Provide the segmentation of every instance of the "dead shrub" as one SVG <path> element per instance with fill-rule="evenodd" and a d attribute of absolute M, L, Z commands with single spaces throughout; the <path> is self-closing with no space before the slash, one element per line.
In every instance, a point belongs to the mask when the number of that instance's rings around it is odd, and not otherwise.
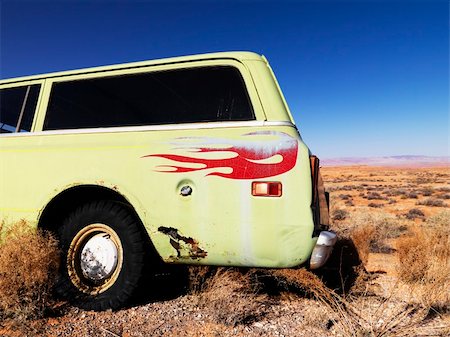
<path fill-rule="evenodd" d="M 434 182 L 435 181 L 431 178 L 420 177 L 416 178 L 414 182 L 417 184 L 429 184 Z"/>
<path fill-rule="evenodd" d="M 428 239 L 423 231 L 416 228 L 411 236 L 405 237 L 398 240 L 397 247 L 397 255 L 400 262 L 399 271 L 399 277 L 404 281 L 410 283 L 420 282 L 425 278 L 428 267 L 427 265 L 428 253 L 428 249 L 427 245 L 429 244 Z"/>
<path fill-rule="evenodd" d="M 418 198 L 418 194 L 415 192 L 408 192 L 408 194 L 406 194 L 406 197 L 412 199 L 416 199 Z"/>
<path fill-rule="evenodd" d="M 332 219 L 336 221 L 340 221 L 345 220 L 348 216 L 348 211 L 341 209 L 337 209 L 333 211 L 332 215 Z"/>
<path fill-rule="evenodd" d="M 42 317 L 52 304 L 51 291 L 59 265 L 59 255 L 57 241 L 51 234 L 33 229 L 24 221 L 20 221 L 4 231 L 0 243 L 0 318 L 11 318 L 21 320 Z"/>
<path fill-rule="evenodd" d="M 207 286 L 207 282 L 217 271 L 217 267 L 207 266 L 188 266 L 188 287 L 190 292 L 194 294 L 198 294 L 205 290 Z"/>
<path fill-rule="evenodd" d="M 450 282 L 450 231 L 447 224 L 450 223 L 450 213 L 445 214 L 430 218 L 422 227 L 417 225 L 411 229 L 410 235 L 400 238 L 397 244 L 397 254 L 399 262 L 398 271 L 398 275 L 401 280 L 413 286 L 417 286 L 416 290 L 420 295 L 420 300 L 424 306 L 434 307 L 450 309 L 450 296 L 448 289 Z"/>
<path fill-rule="evenodd" d="M 370 200 L 385 200 L 387 199 L 379 194 L 380 193 L 375 192 L 371 192 L 367 194 L 367 199 Z"/>
<path fill-rule="evenodd" d="M 434 190 L 430 188 L 423 188 L 425 189 L 421 189 L 420 192 L 423 196 L 431 196 L 434 192 Z"/>
<path fill-rule="evenodd" d="M 361 261 L 365 264 L 367 263 L 368 255 L 371 253 L 390 253 L 394 250 L 387 244 L 386 240 L 398 237 L 407 230 L 404 222 L 391 215 L 380 213 L 375 214 L 367 213 L 357 213 L 350 220 L 353 224 L 349 235 L 356 247 Z"/>
<path fill-rule="evenodd" d="M 406 189 L 402 188 L 396 188 L 398 189 L 392 188 L 394 189 L 385 190 L 384 193 L 385 195 L 393 197 L 394 196 L 405 196 L 406 193 L 408 193 Z"/>
<path fill-rule="evenodd" d="M 266 304 L 269 300 L 267 294 L 257 294 L 258 284 L 254 283 L 255 279 L 251 275 L 252 271 L 246 270 L 241 270 L 234 268 L 227 268 L 222 267 L 215 268 L 206 280 L 198 297 L 198 305 L 207 310 L 215 322 L 224 324 L 230 326 L 235 326 L 241 324 L 248 324 L 258 320 L 266 314 Z"/>
<path fill-rule="evenodd" d="M 422 200 L 417 202 L 417 205 L 431 206 L 434 207 L 447 207 L 447 204 L 442 201 L 444 200 L 432 198 L 428 198 L 424 200 Z"/>
<path fill-rule="evenodd" d="M 323 304 L 338 317 L 330 317 L 330 320 L 335 324 L 339 321 L 342 327 L 352 330 L 357 329 L 355 325 L 358 316 L 351 303 L 347 301 L 325 285 L 320 278 L 311 272 L 303 268 L 299 269 L 288 269 L 270 270 L 269 272 L 272 277 L 274 277 L 280 287 L 283 287 L 293 292 L 311 296 L 316 300 Z"/>
<path fill-rule="evenodd" d="M 346 200 L 345 203 L 346 206 L 350 206 L 350 207 L 354 206 L 354 204 L 352 200 Z"/>
<path fill-rule="evenodd" d="M 367 264 L 368 258 L 370 252 L 370 248 L 371 242 L 375 236 L 375 227 L 371 224 L 367 224 L 358 227 L 353 230 L 351 234 L 351 238 L 357 249 L 359 257 L 363 264 Z"/>
<path fill-rule="evenodd" d="M 374 203 L 369 203 L 368 206 L 374 208 L 380 208 L 384 206 L 384 204 Z"/>
<path fill-rule="evenodd" d="M 312 295 L 316 299 L 325 302 L 333 301 L 334 292 L 327 287 L 325 285 L 318 276 L 303 268 L 298 269 L 277 269 L 269 271 L 271 276 L 275 278 L 279 286 L 289 290 L 300 291 L 305 294 Z"/>
<path fill-rule="evenodd" d="M 420 209 L 414 208 L 412 209 L 410 209 L 405 215 L 406 218 L 412 220 L 416 219 L 417 218 L 423 219 L 425 216 L 425 215 Z"/>

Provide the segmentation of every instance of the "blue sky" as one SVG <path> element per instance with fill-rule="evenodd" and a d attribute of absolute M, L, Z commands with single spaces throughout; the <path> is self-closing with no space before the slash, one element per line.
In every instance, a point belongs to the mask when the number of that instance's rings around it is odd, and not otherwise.
<path fill-rule="evenodd" d="M 324 157 L 401 155 L 411 154 L 444 156 L 449 154 L 449 2 L 444 1 L 203 1 L 21 1 L 0 0 L 0 77 L 5 78 L 86 67 L 198 53 L 234 50 L 248 50 L 263 54 L 268 58 L 276 74 L 303 138 L 314 153 Z"/>

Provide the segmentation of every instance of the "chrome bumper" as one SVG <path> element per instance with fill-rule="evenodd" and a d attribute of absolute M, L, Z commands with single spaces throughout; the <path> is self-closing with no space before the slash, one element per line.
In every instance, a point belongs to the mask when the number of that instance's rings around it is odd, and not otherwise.
<path fill-rule="evenodd" d="M 337 237 L 335 233 L 327 231 L 321 231 L 315 246 L 312 252 L 310 260 L 310 269 L 317 269 L 323 266 L 326 262 L 330 256 L 333 248 L 337 240 Z"/>

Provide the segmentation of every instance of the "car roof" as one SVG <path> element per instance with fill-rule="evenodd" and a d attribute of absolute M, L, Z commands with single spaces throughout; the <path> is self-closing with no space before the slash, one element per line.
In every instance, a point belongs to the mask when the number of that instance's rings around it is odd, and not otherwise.
<path fill-rule="evenodd" d="M 210 53 L 193 55 L 176 57 L 164 58 L 152 60 L 118 64 L 103 66 L 84 68 L 73 70 L 40 74 L 36 75 L 12 78 L 0 80 L 0 84 L 4 84 L 22 82 L 57 77 L 80 74 L 101 72 L 106 71 L 150 66 L 180 63 L 197 61 L 221 59 L 234 59 L 239 61 L 248 60 L 260 60 L 265 61 L 264 57 L 253 52 L 239 51 L 235 51 L 231 52 L 226 52 Z"/>

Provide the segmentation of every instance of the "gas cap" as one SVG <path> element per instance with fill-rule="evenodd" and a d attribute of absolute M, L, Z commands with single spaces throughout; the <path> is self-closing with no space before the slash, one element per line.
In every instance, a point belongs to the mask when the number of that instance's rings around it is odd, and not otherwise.
<path fill-rule="evenodd" d="M 187 185 L 186 185 L 182 187 L 181 186 L 180 194 L 183 196 L 188 196 L 192 194 L 192 190 L 193 191 L 191 186 Z"/>

